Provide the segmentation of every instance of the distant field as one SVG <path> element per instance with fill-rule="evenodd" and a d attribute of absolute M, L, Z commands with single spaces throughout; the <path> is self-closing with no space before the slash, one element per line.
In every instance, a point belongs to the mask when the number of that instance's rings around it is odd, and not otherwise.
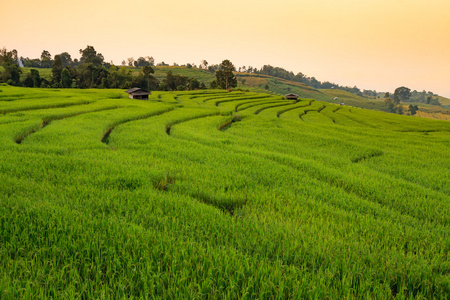
<path fill-rule="evenodd" d="M 215 79 L 215 74 L 202 69 L 196 68 L 190 68 L 178 66 L 157 66 L 153 67 L 155 71 L 154 75 L 157 79 L 161 81 L 166 78 L 167 72 L 171 70 L 174 75 L 181 75 L 189 77 L 193 77 L 198 79 L 201 83 L 203 81 L 208 88 L 210 83 Z M 130 68 L 137 72 L 142 68 Z"/>
<path fill-rule="evenodd" d="M 4 86 L 0 87 L 0 274 L 0 299 L 71 298 L 96 299 L 100 298 L 229 299 L 259 298 L 268 299 L 446 299 L 450 293 L 450 133 L 450 122 L 395 115 L 309 99 L 287 100 L 278 95 L 211 90 L 178 92 L 153 92 L 149 101 L 130 100 L 124 90 L 35 89 Z"/>
<path fill-rule="evenodd" d="M 264 75 L 235 72 L 239 82 L 238 88 L 244 89 L 248 89 L 252 92 L 269 93 L 283 95 L 290 93 L 295 93 L 304 98 L 311 98 L 320 101 L 325 101 L 331 103 L 338 103 L 341 101 L 348 105 L 368 109 L 382 111 L 387 111 L 383 99 L 370 99 L 358 96 L 349 92 L 337 89 L 316 89 L 304 84 Z M 215 78 L 215 74 L 199 68 L 189 68 L 181 66 L 165 66 L 163 67 L 153 67 L 155 71 L 154 76 L 161 81 L 165 78 L 168 71 L 170 71 L 174 74 L 197 78 L 200 82 L 204 82 L 207 87 Z M 422 103 L 416 103 L 421 108 L 423 113 L 417 115 L 426 118 L 446 120 L 445 114 L 450 113 L 450 99 L 439 96 L 439 100 L 443 107 L 436 107 L 435 105 L 433 110 L 429 109 L 427 105 Z M 38 68 L 41 77 L 50 81 L 52 76 L 51 69 L 44 69 Z M 20 78 L 23 80 L 29 72 L 31 68 L 24 68 Z M 142 68 L 127 67 L 135 73 L 139 72 Z M 333 100 L 336 96 L 339 100 Z"/>
<path fill-rule="evenodd" d="M 438 95 L 439 102 L 440 102 L 442 106 L 444 106 L 448 109 L 450 109 L 450 99 L 445 97 L 439 96 Z"/>
<path fill-rule="evenodd" d="M 35 69 L 39 71 L 39 73 L 40 77 L 45 79 L 49 81 L 51 81 L 52 73 L 51 68 L 24 68 L 26 67 L 22 68 L 21 80 L 25 79 L 26 75 L 29 73 L 31 69 Z"/>
<path fill-rule="evenodd" d="M 304 84 L 286 80 L 269 76 L 255 74 L 241 73 L 235 73 L 241 84 L 245 79 L 244 84 L 253 87 L 257 87 L 261 89 L 266 89 L 266 84 L 269 91 L 271 91 L 283 95 L 290 93 L 294 93 L 298 95 L 303 98 L 313 98 L 317 100 L 331 102 L 335 98 L 320 91 Z"/>

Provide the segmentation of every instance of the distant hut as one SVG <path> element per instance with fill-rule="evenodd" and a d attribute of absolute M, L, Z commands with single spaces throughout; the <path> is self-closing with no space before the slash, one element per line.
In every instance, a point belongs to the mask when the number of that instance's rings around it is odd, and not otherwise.
<path fill-rule="evenodd" d="M 129 98 L 132 99 L 148 100 L 151 93 L 151 92 L 144 89 L 135 87 L 136 88 L 132 88 L 126 91 L 125 92 L 129 94 Z"/>
<path fill-rule="evenodd" d="M 297 100 L 299 96 L 299 95 L 291 93 L 286 95 L 285 94 L 285 98 L 289 100 Z"/>

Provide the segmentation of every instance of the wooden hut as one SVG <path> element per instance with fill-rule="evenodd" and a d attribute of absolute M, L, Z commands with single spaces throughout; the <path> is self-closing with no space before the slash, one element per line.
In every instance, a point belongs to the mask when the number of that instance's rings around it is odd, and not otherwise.
<path fill-rule="evenodd" d="M 299 95 L 291 93 L 290 94 L 286 94 L 285 97 L 286 99 L 291 100 L 297 100 L 299 96 Z"/>
<path fill-rule="evenodd" d="M 129 94 L 129 98 L 132 99 L 148 100 L 151 93 L 151 92 L 144 89 L 135 87 L 136 88 L 132 88 L 126 91 L 125 92 Z"/>

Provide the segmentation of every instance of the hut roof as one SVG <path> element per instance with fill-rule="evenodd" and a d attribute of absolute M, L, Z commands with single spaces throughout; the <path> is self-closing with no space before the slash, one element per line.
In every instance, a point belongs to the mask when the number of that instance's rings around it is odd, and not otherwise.
<path fill-rule="evenodd" d="M 129 89 L 126 91 L 125 92 L 129 94 L 138 95 L 142 95 L 149 94 L 150 92 L 144 89 L 135 87 L 130 89 Z"/>
<path fill-rule="evenodd" d="M 292 93 L 288 93 L 290 94 L 286 94 L 285 97 L 297 97 L 298 99 L 299 95 Z"/>
<path fill-rule="evenodd" d="M 148 95 L 150 94 L 150 92 L 146 92 L 139 91 L 131 93 L 129 93 L 135 96 L 139 96 Z"/>

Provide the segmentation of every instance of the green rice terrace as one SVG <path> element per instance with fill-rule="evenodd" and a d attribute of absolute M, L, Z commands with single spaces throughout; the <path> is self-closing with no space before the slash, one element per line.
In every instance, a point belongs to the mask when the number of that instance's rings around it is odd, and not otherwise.
<path fill-rule="evenodd" d="M 288 298 L 341 299 L 345 298 L 384 299 L 448 299 L 450 290 L 450 122 L 391 114 L 307 99 L 289 100 L 269 94 L 218 90 L 175 92 L 152 92 L 149 101 L 133 100 L 122 90 L 88 90 L 19 88 L 2 85 L 0 94 L 0 299 L 73 298 L 91 299 L 115 298 L 214 299 Z"/>

